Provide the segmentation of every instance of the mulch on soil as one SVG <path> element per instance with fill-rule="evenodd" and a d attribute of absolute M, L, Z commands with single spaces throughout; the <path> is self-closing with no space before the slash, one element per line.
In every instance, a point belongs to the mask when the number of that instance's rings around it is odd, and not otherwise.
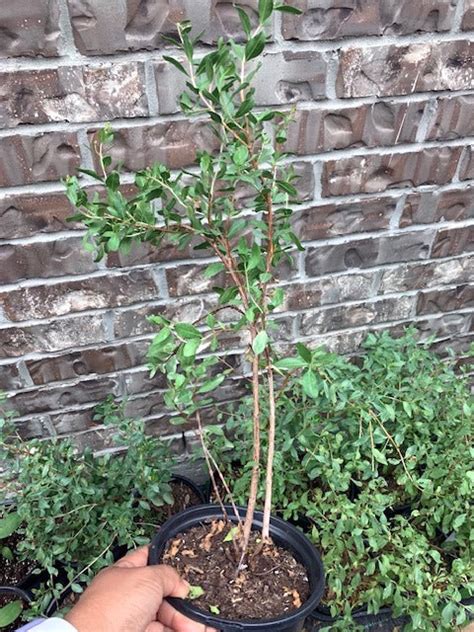
<path fill-rule="evenodd" d="M 192 603 L 203 610 L 231 620 L 260 620 L 273 618 L 286 614 L 299 608 L 309 596 L 309 585 L 306 571 L 303 565 L 296 561 L 291 553 L 271 542 L 263 544 L 260 533 L 252 531 L 246 567 L 235 577 L 240 555 L 233 540 L 225 540 L 233 526 L 221 520 L 204 523 L 181 534 L 169 542 L 162 561 L 172 566 L 193 586 L 199 586 L 204 592 Z"/>
<path fill-rule="evenodd" d="M 19 597 L 16 595 L 6 595 L 2 594 L 0 597 L 0 608 L 2 608 L 8 604 L 19 600 Z M 21 617 L 7 627 L 2 627 L 0 632 L 15 632 L 20 627 L 21 623 Z"/>
<path fill-rule="evenodd" d="M 13 555 L 13 559 L 9 560 L 0 554 L 0 585 L 16 585 L 28 575 L 34 568 L 34 564 L 30 561 L 21 559 L 17 551 L 17 546 L 21 541 L 21 535 L 14 533 L 6 539 L 2 540 L 1 544 L 1 548 L 6 547 L 10 550 Z"/>

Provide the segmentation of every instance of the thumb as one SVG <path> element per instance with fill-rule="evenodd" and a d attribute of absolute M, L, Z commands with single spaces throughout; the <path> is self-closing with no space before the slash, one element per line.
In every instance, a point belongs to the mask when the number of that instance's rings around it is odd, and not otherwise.
<path fill-rule="evenodd" d="M 169 566 L 163 565 L 156 565 L 147 567 L 148 572 L 153 575 L 155 582 L 161 586 L 163 597 L 171 596 L 176 597 L 185 598 L 188 594 L 190 587 L 188 583 L 179 576 L 175 569 Z"/>

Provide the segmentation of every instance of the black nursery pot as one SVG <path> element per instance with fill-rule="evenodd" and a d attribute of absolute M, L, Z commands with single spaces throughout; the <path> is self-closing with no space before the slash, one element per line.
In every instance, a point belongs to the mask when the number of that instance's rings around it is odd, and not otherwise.
<path fill-rule="evenodd" d="M 299 562 L 303 564 L 307 571 L 310 589 L 310 595 L 306 602 L 298 609 L 280 617 L 261 620 L 228 620 L 200 609 L 188 601 L 177 598 L 167 598 L 175 609 L 191 619 L 224 632 L 242 632 L 248 630 L 252 632 L 298 632 L 303 626 L 306 619 L 319 603 L 324 592 L 325 582 L 323 565 L 318 552 L 300 530 L 281 519 L 272 517 L 270 524 L 270 534 L 275 543 L 290 551 Z M 166 522 L 152 540 L 149 553 L 149 565 L 159 564 L 168 542 L 177 535 L 204 522 L 223 518 L 222 509 L 216 505 L 205 505 L 190 508 L 174 516 Z M 263 522 L 263 512 L 255 512 L 253 530 L 261 529 Z M 231 522 L 238 522 L 229 505 L 225 507 Z M 240 518 L 245 518 L 246 508 L 238 507 Z"/>

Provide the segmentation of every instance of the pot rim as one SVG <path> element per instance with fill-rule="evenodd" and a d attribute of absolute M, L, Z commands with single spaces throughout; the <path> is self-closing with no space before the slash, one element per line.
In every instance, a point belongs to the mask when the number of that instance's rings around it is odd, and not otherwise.
<path fill-rule="evenodd" d="M 291 552 L 299 562 L 303 564 L 308 573 L 311 594 L 301 607 L 281 616 L 264 619 L 233 620 L 217 616 L 196 607 L 184 599 L 172 597 L 166 599 L 176 610 L 192 619 L 221 630 L 239 630 L 250 629 L 256 631 L 262 629 L 288 627 L 309 616 L 321 600 L 325 588 L 324 567 L 319 553 L 302 531 L 284 520 L 272 516 L 270 522 L 270 533 L 277 543 Z M 154 537 L 150 546 L 148 565 L 160 564 L 161 556 L 168 541 L 177 534 L 187 530 L 196 524 L 214 518 L 223 517 L 222 509 L 217 505 L 209 504 L 189 508 L 177 514 L 168 520 Z M 263 513 L 256 510 L 252 529 L 260 528 L 263 521 Z M 225 505 L 230 521 L 237 522 L 232 507 Z M 240 516 L 245 517 L 246 507 L 237 507 Z"/>
<path fill-rule="evenodd" d="M 21 599 L 28 604 L 30 604 L 32 599 L 31 594 L 27 591 L 22 589 L 17 586 L 11 585 L 0 585 L 0 595 L 11 595 L 16 596 Z"/>

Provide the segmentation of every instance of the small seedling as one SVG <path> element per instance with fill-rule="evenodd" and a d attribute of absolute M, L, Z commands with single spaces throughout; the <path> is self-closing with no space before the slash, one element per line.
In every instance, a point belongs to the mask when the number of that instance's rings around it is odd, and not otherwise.
<path fill-rule="evenodd" d="M 5 628 L 13 623 L 17 620 L 21 613 L 23 608 L 23 603 L 19 600 L 7 604 L 7 605 L 0 609 L 0 629 Z"/>
<path fill-rule="evenodd" d="M 220 614 L 220 611 L 218 606 L 214 605 L 210 605 L 209 607 L 209 611 L 213 614 L 217 614 L 216 615 Z"/>
<path fill-rule="evenodd" d="M 231 528 L 225 537 L 223 541 L 225 542 L 229 542 L 234 540 L 239 531 L 239 526 L 236 526 Z"/>

